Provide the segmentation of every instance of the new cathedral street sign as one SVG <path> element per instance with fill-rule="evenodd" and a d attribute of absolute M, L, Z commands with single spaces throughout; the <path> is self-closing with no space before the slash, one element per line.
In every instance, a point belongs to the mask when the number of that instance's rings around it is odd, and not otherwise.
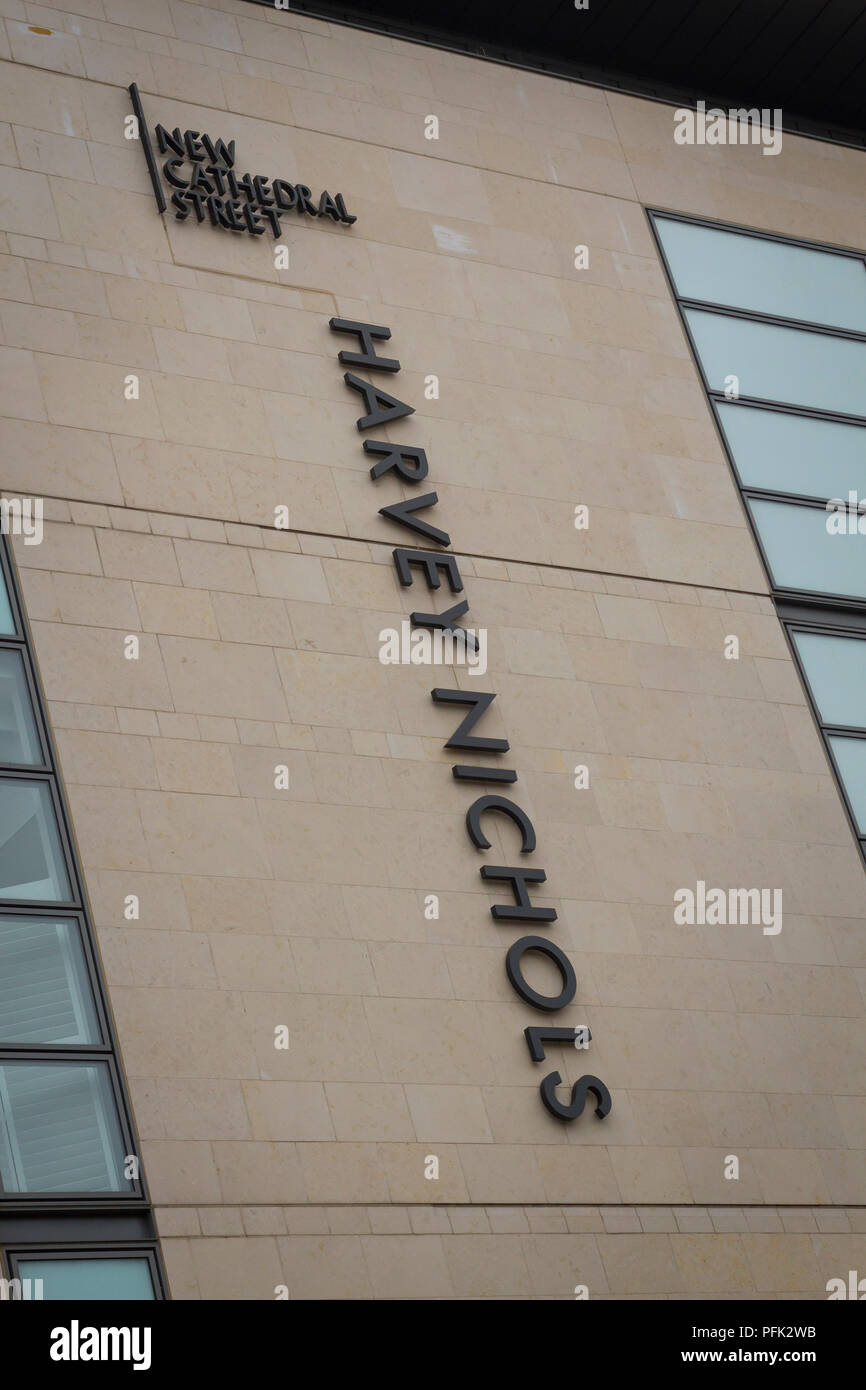
<path fill-rule="evenodd" d="M 156 146 L 162 161 L 160 168 L 144 115 L 138 86 L 134 82 L 128 89 L 159 213 L 167 211 L 166 185 L 177 220 L 183 221 L 193 215 L 198 223 L 207 220 L 214 226 L 259 237 L 270 227 L 275 240 L 281 235 L 281 217 L 291 211 L 314 217 L 330 217 L 334 222 L 350 225 L 358 219 L 347 211 L 343 195 L 323 191 L 317 200 L 309 186 L 259 174 L 238 173 L 235 168 L 235 140 L 226 142 L 195 130 L 168 129 L 157 123 L 155 130 Z"/>

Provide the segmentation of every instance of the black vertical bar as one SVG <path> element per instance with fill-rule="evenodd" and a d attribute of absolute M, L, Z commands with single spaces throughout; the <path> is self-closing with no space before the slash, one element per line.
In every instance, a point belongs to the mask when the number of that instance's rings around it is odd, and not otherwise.
<path fill-rule="evenodd" d="M 137 119 L 139 132 L 159 212 L 163 213 L 166 209 L 166 202 L 158 171 L 147 125 L 145 120 L 139 92 L 136 83 L 131 83 L 128 89 L 132 101 L 134 113 Z"/>

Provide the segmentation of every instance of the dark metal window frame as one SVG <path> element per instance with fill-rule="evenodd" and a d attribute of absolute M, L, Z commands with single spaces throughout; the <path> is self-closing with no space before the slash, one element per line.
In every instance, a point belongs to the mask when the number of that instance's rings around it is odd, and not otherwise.
<path fill-rule="evenodd" d="M 753 500 L 800 507 L 824 512 L 826 518 L 827 514 L 825 502 L 809 498 L 750 488 L 741 488 L 742 496 L 747 504 Z M 771 564 L 756 523 L 753 518 L 751 508 L 747 505 L 746 510 L 752 525 L 753 533 L 774 594 L 795 600 L 808 600 L 816 591 L 806 591 L 778 583 L 774 576 Z M 831 593 L 821 593 L 821 601 L 836 602 L 866 608 L 866 596 Z"/>
<path fill-rule="evenodd" d="M 743 512 L 766 573 L 770 590 L 787 642 L 855 838 L 866 864 L 866 832 L 859 826 L 829 740 L 833 736 L 866 739 L 866 716 L 863 728 L 832 725 L 824 722 L 794 640 L 794 633 L 803 632 L 866 639 L 866 597 L 792 588 L 777 584 L 749 504 L 752 499 L 809 507 L 826 511 L 827 497 L 804 495 L 751 486 L 742 482 L 719 410 L 719 405 L 741 406 L 866 428 L 866 417 L 744 396 L 733 400 L 710 386 L 685 311 L 693 309 L 866 343 L 866 333 L 681 297 L 655 220 L 676 221 L 857 259 L 866 270 L 866 252 L 769 232 L 745 226 L 649 206 L 646 211 L 650 229 L 690 352 L 709 404 L 716 431 L 739 493 Z"/>
<path fill-rule="evenodd" d="M 857 425 L 866 423 L 866 417 L 848 412 L 842 412 L 825 408 L 805 406 L 800 403 L 782 402 L 765 398 L 740 395 L 733 399 L 710 384 L 698 351 L 687 316 L 687 312 L 700 312 L 783 329 L 819 337 L 830 337 L 866 345 L 866 333 L 856 333 L 850 330 L 839 330 L 796 319 L 783 319 L 705 301 L 677 299 L 677 304 L 682 322 L 706 393 L 710 399 L 724 403 L 776 407 L 787 413 Z M 671 271 L 665 263 L 672 289 L 676 293 Z M 658 238 L 657 245 L 662 246 Z"/>
<path fill-rule="evenodd" d="M 828 612 L 821 620 L 817 615 L 798 618 L 781 607 L 779 613 L 795 665 L 806 692 L 829 761 L 835 775 L 850 824 L 866 861 L 866 827 L 861 828 L 846 789 L 830 740 L 833 736 L 846 737 L 866 743 L 866 709 L 863 726 L 847 726 L 830 723 L 824 720 L 795 640 L 797 633 L 824 635 L 866 641 L 866 620 L 855 625 L 840 622 L 837 615 Z"/>
<path fill-rule="evenodd" d="M 41 754 L 41 761 L 37 763 L 28 763 L 18 764 L 6 762 L 1 765 L 10 771 L 20 767 L 22 771 L 50 771 L 50 752 L 45 735 L 43 726 L 38 713 L 39 706 L 38 702 L 39 698 L 32 665 L 27 658 L 27 653 L 23 651 L 21 641 L 12 635 L 2 635 L 0 639 L 0 652 L 7 650 L 17 652 L 21 660 L 21 668 L 24 675 L 25 685 L 29 696 L 33 722 Z"/>
<path fill-rule="evenodd" d="M 109 1046 L 71 1048 L 64 1045 L 25 1046 L 4 1044 L 0 1049 L 0 1069 L 11 1063 L 37 1064 L 68 1063 L 99 1065 L 105 1067 L 110 1083 L 111 1094 L 115 1104 L 124 1154 L 137 1157 L 131 1125 L 125 1113 L 124 1096 L 116 1060 Z M 90 1202 L 113 1204 L 119 1199 L 141 1200 L 144 1194 L 141 1177 L 130 1181 L 130 1187 L 103 1192 L 74 1190 L 67 1191 L 31 1192 L 6 1191 L 0 1182 L 0 1202 L 11 1207 L 55 1205 L 59 1202 L 77 1204 L 84 1194 Z"/>
<path fill-rule="evenodd" d="M 739 491 L 745 517 L 766 571 L 772 593 L 797 602 L 850 607 L 866 613 L 866 598 L 775 585 L 765 550 L 747 502 L 749 497 L 823 507 L 828 500 L 752 487 L 742 482 L 734 460 L 734 455 L 719 415 L 717 405 L 742 406 L 866 428 L 866 417 L 742 395 L 734 400 L 710 386 L 684 310 L 688 307 L 714 313 L 772 323 L 780 326 L 850 338 L 866 343 L 866 333 L 839 332 L 827 326 L 735 309 L 711 302 L 679 298 L 676 282 L 656 225 L 656 220 L 671 220 L 752 237 L 848 257 L 860 261 L 866 271 L 866 254 L 853 250 L 757 230 L 743 226 L 657 208 L 646 208 L 649 225 L 691 355 L 710 406 L 715 428 Z"/>
<path fill-rule="evenodd" d="M 130 1258 L 146 1259 L 154 1291 L 154 1301 L 165 1299 L 167 1295 L 167 1287 L 156 1249 L 151 1243 L 126 1241 L 116 1245 L 103 1242 L 78 1243 L 74 1245 L 26 1244 L 7 1247 L 6 1252 L 11 1278 L 20 1279 L 27 1277 L 20 1272 L 20 1262 L 30 1260 L 63 1260 L 71 1263 L 82 1260 L 103 1259 L 107 1260 Z"/>
<path fill-rule="evenodd" d="M 58 1047 L 66 1051 L 73 1051 L 83 1057 L 104 1055 L 111 1050 L 110 1027 L 102 995 L 94 990 L 93 983 L 99 969 L 83 909 L 79 907 L 57 908 L 52 904 L 12 906 L 7 900 L 0 908 L 0 922 L 6 919 L 32 918 L 52 922 L 62 921 L 71 924 L 77 935 L 86 972 L 87 982 L 99 1032 L 98 1042 L 83 1044 L 57 1044 L 25 1043 L 20 1040 L 0 1041 L 0 1050 L 18 1050 L 31 1055 L 52 1055 Z"/>
<path fill-rule="evenodd" d="M 741 398 L 735 401 L 716 396 L 709 398 L 717 430 L 722 438 L 736 482 L 742 494 L 764 500 L 799 502 L 818 504 L 824 509 L 828 499 L 819 493 L 798 493 L 750 484 L 743 480 L 719 410 L 719 406 L 728 406 L 732 409 L 742 406 L 747 409 L 816 419 L 823 423 L 840 424 L 855 429 L 864 427 L 864 448 L 866 448 L 866 417 L 857 417 L 779 405 L 775 403 L 747 398 Z"/>
<path fill-rule="evenodd" d="M 0 1190 L 0 1217 L 4 1218 L 4 1230 L 19 1230 L 22 1243 L 4 1238 L 3 1252 L 11 1269 L 17 1252 L 25 1247 L 44 1254 L 47 1247 L 39 1240 L 29 1241 L 28 1232 L 41 1231 L 45 1215 L 90 1214 L 99 1243 L 91 1247 L 110 1256 L 132 1247 L 127 1238 L 122 1246 L 111 1243 L 112 1215 L 116 1220 L 119 1238 L 127 1227 L 127 1214 L 140 1212 L 152 1237 L 136 1246 L 137 1251 L 147 1254 L 154 1273 L 155 1298 L 167 1297 L 150 1202 L 116 1036 L 72 830 L 72 824 L 47 711 L 35 662 L 33 645 L 7 535 L 0 535 L 0 567 L 15 627 L 15 634 L 1 634 L 0 646 L 20 651 L 43 760 L 41 765 L 0 764 L 0 780 L 30 780 L 49 785 L 61 851 L 70 886 L 70 898 L 64 901 L 0 898 L 0 917 L 68 918 L 75 922 L 82 948 L 82 958 L 101 1036 L 98 1042 L 77 1045 L 0 1042 L 0 1065 L 8 1061 L 43 1062 L 97 1062 L 106 1065 L 125 1154 L 139 1158 L 139 1175 L 125 1191 L 23 1193 Z M 73 1246 L 55 1243 L 50 1248 L 57 1257 L 75 1257 L 74 1252 L 92 1248 L 77 1238 Z"/>
<path fill-rule="evenodd" d="M 49 908 L 75 909 L 81 905 L 81 896 L 72 871 L 72 847 L 56 774 L 53 768 L 38 769 L 0 764 L 0 787 L 7 782 L 33 782 L 47 787 L 57 829 L 63 866 L 66 870 L 71 892 L 70 898 L 54 900 L 0 897 L 0 906 L 5 907 L 20 902 L 22 906 L 35 906 L 41 903 Z"/>

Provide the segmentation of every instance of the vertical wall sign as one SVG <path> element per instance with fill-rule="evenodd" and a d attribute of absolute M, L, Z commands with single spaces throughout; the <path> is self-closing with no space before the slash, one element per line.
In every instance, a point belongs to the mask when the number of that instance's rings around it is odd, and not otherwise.
<path fill-rule="evenodd" d="M 511 945 L 505 956 L 505 973 L 517 995 L 531 1008 L 554 1014 L 572 1003 L 578 989 L 575 971 L 561 948 L 546 936 L 525 935 Z M 473 733 L 496 697 L 495 693 L 436 687 L 430 692 L 435 702 L 467 710 L 445 747 L 481 757 L 481 763 L 452 765 L 454 780 L 499 786 L 517 781 L 517 772 L 494 764 L 509 748 L 509 741 Z M 479 868 L 482 880 L 509 885 L 514 901 L 491 905 L 492 920 L 499 924 L 528 923 L 546 927 L 556 921 L 556 910 L 532 904 L 529 886 L 547 881 L 544 869 L 514 865 L 501 866 L 484 864 Z M 399 584 L 410 588 L 420 572 L 430 590 L 440 589 L 443 577 L 451 594 L 463 594 L 463 583 L 454 554 L 398 546 L 392 554 Z M 476 797 L 466 812 L 466 827 L 470 840 L 482 854 L 491 848 L 484 826 L 490 816 L 504 816 L 518 828 L 523 855 L 536 849 L 536 833 L 528 816 L 517 803 L 493 791 Z M 611 1110 L 611 1096 L 605 1084 L 594 1075 L 582 1075 L 573 1085 L 569 1103 L 562 1102 L 555 1093 L 563 1078 L 555 1069 L 540 1081 L 542 1104 L 556 1117 L 570 1122 L 583 1114 L 589 1093 L 595 1098 L 595 1114 L 603 1119 Z M 427 477 L 428 463 L 424 449 L 366 437 L 362 448 L 377 459 L 369 471 L 375 483 L 388 473 L 414 488 Z M 332 317 L 330 327 L 335 332 L 356 336 L 361 352 L 339 351 L 338 360 L 346 367 L 393 373 L 400 371 L 399 361 L 377 355 L 376 342 L 391 339 L 388 327 Z M 349 369 L 343 374 L 347 386 L 362 397 L 364 413 L 356 421 L 359 432 L 374 430 L 412 414 L 415 409 Z M 444 550 L 451 545 L 449 534 L 411 515 L 438 505 L 438 494 L 432 490 L 408 502 L 400 502 L 378 509 L 388 519 L 421 535 Z M 581 1047 L 592 1039 L 588 1027 L 526 1027 L 524 1033 L 532 1062 L 545 1060 L 545 1043 Z M 461 640 L 477 647 L 477 638 L 457 622 L 470 609 L 468 600 L 460 598 L 443 612 L 413 611 L 410 619 L 412 626 L 458 634 Z M 548 958 L 559 972 L 561 987 L 557 995 L 543 995 L 530 985 L 523 972 L 523 958 L 533 953 Z"/>
<path fill-rule="evenodd" d="M 335 222 L 350 225 L 358 219 L 348 212 L 342 193 L 331 195 L 326 189 L 316 201 L 309 186 L 259 174 L 238 173 L 235 167 L 235 144 L 194 130 L 168 129 L 159 124 L 154 128 L 158 158 L 148 128 L 137 83 L 128 88 L 159 213 L 167 211 L 166 190 L 178 221 L 194 216 L 199 223 L 209 220 L 214 227 L 260 236 L 269 228 L 276 240 L 280 235 L 282 215 L 293 210 L 302 215 L 331 218 Z"/>

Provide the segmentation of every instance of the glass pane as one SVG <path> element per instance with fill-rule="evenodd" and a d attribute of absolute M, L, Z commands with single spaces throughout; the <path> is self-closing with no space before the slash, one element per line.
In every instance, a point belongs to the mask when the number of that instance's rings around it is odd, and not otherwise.
<path fill-rule="evenodd" d="M 685 310 L 686 316 L 711 390 L 725 391 L 727 377 L 736 376 L 739 395 L 859 416 L 866 410 L 866 343 L 745 320 L 705 311 Z"/>
<path fill-rule="evenodd" d="M 100 1034 L 77 923 L 73 920 L 36 917 L 0 917 L 0 1043 L 85 1044 L 100 1042 Z"/>
<path fill-rule="evenodd" d="M 755 499 L 747 499 L 766 553 L 774 581 L 777 586 L 844 596 L 866 597 L 866 565 L 864 561 L 863 536 L 829 534 L 826 526 L 828 515 L 824 508 Z"/>
<path fill-rule="evenodd" d="M 15 635 L 15 626 L 6 586 L 5 578 L 0 568 L 0 635 Z"/>
<path fill-rule="evenodd" d="M 815 633 L 794 632 L 793 637 L 815 699 L 821 720 L 826 724 L 866 728 L 866 640 Z"/>
<path fill-rule="evenodd" d="M 0 649 L 0 763 L 41 765 L 43 761 L 22 656 L 17 650 Z"/>
<path fill-rule="evenodd" d="M 0 898 L 17 900 L 54 901 L 70 901 L 70 887 L 61 850 L 59 835 L 48 785 L 44 782 L 7 779 L 0 779 Z"/>
<path fill-rule="evenodd" d="M 860 835 L 866 835 L 866 740 L 839 736 L 830 736 L 829 741 L 836 759 Z"/>
<path fill-rule="evenodd" d="M 124 1151 L 108 1068 L 105 1063 L 68 1061 L 51 1062 L 10 1061 L 0 1064 L 0 1176 L 6 1192 L 111 1192 L 131 1190 L 132 1183 L 123 1176 Z"/>
<path fill-rule="evenodd" d="M 866 497 L 866 428 L 729 403 L 716 403 L 717 411 L 744 486 L 804 495 L 846 499 L 850 490 L 856 490 L 859 498 Z"/>
<path fill-rule="evenodd" d="M 18 1263 L 19 1279 L 42 1280 L 42 1299 L 50 1300 L 154 1300 L 154 1293 L 148 1260 L 141 1257 L 122 1258 L 58 1259 L 20 1259 Z"/>
<path fill-rule="evenodd" d="M 818 250 L 803 248 L 730 231 L 659 218 L 655 221 L 679 296 L 763 313 L 866 332 L 866 266 L 860 259 Z"/>

